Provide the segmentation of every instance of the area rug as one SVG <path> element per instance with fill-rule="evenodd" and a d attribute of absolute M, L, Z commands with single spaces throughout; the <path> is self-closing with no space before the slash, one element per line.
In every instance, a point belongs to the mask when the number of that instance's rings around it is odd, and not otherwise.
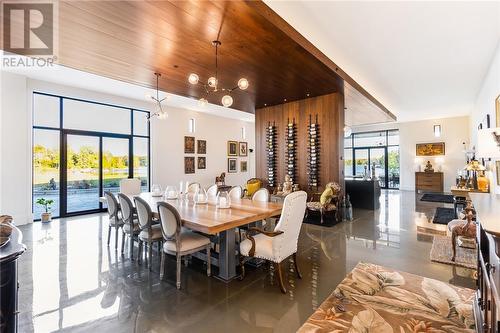
<path fill-rule="evenodd" d="M 420 200 L 421 201 L 433 202 L 450 203 L 454 203 L 453 196 L 453 195 L 434 193 L 427 193 L 423 194 Z"/>
<path fill-rule="evenodd" d="M 473 249 L 456 246 L 456 255 L 455 262 L 451 261 L 452 253 L 451 241 L 451 237 L 443 236 L 439 236 L 435 235 L 430 253 L 430 257 L 431 261 L 473 269 L 477 269 L 477 249 Z"/>
<path fill-rule="evenodd" d="M 474 296 L 474 291 L 470 289 L 457 287 L 440 281 L 423 277 L 368 263 L 359 263 L 345 278 L 297 332 L 303 333 L 324 332 L 382 332 L 386 333 L 419 332 L 474 332 L 475 325 L 472 310 L 472 303 Z"/>
<path fill-rule="evenodd" d="M 452 208 L 437 207 L 436 210 L 435 215 L 434 213 L 433 223 L 442 224 L 448 224 L 451 220 L 455 219 L 455 210 Z"/>

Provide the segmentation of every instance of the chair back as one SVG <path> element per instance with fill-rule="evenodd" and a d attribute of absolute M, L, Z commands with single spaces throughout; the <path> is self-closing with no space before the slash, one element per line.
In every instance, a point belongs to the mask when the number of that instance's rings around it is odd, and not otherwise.
<path fill-rule="evenodd" d="M 141 181 L 140 179 L 132 178 L 121 179 L 119 185 L 120 189 L 120 193 L 131 195 L 139 195 L 141 192 Z"/>
<path fill-rule="evenodd" d="M 163 236 L 164 239 L 167 240 L 177 239 L 177 235 L 181 232 L 181 219 L 179 214 L 176 208 L 170 204 L 166 202 L 158 202 L 158 212 L 160 217 L 161 223 L 160 223 Z"/>
<path fill-rule="evenodd" d="M 281 260 L 289 256 L 297 251 L 297 245 L 301 227 L 304 217 L 306 207 L 307 195 L 306 191 L 296 191 L 286 196 L 284 202 L 280 219 L 274 230 L 275 231 L 283 231 L 283 234 L 273 238 L 273 255 Z"/>
<path fill-rule="evenodd" d="M 141 198 L 136 196 L 134 198 L 140 229 L 143 230 L 151 227 L 152 219 L 152 211 L 148 204 L 145 200 Z"/>
<path fill-rule="evenodd" d="M 122 193 L 118 193 L 118 197 L 120 204 L 122 214 L 122 218 L 125 223 L 131 224 L 133 220 L 133 215 L 134 207 L 132 202 L 128 196 Z"/>
<path fill-rule="evenodd" d="M 197 190 L 201 187 L 199 183 L 195 182 L 194 183 L 190 183 L 188 186 L 187 193 L 192 193 L 192 194 L 196 193 Z"/>
<path fill-rule="evenodd" d="M 107 207 L 108 213 L 110 218 L 116 218 L 118 217 L 118 213 L 119 207 L 118 202 L 115 196 L 111 192 L 107 191 L 103 193 L 105 197 L 107 202 Z"/>
<path fill-rule="evenodd" d="M 242 198 L 243 192 L 242 187 L 238 185 L 239 186 L 235 186 L 230 189 L 229 194 L 231 200 L 238 200 Z"/>
<path fill-rule="evenodd" d="M 265 188 L 261 188 L 254 193 L 252 197 L 252 201 L 255 201 L 268 202 L 270 197 L 269 191 Z"/>
<path fill-rule="evenodd" d="M 207 196 L 210 197 L 216 197 L 218 189 L 217 185 L 215 184 L 211 186 L 207 189 Z"/>

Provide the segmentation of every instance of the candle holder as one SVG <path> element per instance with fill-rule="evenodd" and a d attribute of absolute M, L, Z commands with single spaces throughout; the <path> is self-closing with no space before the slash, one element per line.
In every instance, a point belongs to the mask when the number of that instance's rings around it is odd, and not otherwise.
<path fill-rule="evenodd" d="M 165 194 L 165 198 L 168 200 L 174 200 L 178 199 L 179 195 L 179 193 L 176 188 L 175 186 L 170 185 L 166 187 Z"/>
<path fill-rule="evenodd" d="M 226 209 L 230 208 L 231 204 L 231 200 L 228 192 L 226 191 L 220 191 L 217 196 L 216 205 L 216 207 L 222 209 Z"/>

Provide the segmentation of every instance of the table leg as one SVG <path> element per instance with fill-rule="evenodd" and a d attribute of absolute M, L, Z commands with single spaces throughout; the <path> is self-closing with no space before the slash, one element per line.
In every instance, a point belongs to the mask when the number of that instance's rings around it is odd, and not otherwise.
<path fill-rule="evenodd" d="M 235 235 L 235 229 L 230 229 L 219 233 L 219 273 L 218 278 L 224 281 L 230 281 L 236 277 L 236 250 L 235 246 L 236 242 Z"/>

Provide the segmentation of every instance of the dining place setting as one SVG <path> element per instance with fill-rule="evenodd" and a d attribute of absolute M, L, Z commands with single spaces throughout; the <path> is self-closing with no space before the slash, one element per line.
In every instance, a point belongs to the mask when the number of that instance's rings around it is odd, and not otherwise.
<path fill-rule="evenodd" d="M 114 228 L 115 238 L 115 250 L 118 251 L 119 231 L 122 233 L 121 254 L 125 255 L 125 241 L 129 240 L 128 254 L 131 260 L 137 259 L 138 264 L 146 263 L 147 269 L 152 270 L 153 247 L 161 253 L 160 268 L 160 280 L 164 278 L 167 256 L 173 256 L 176 260 L 176 288 L 181 289 L 181 262 L 188 257 L 195 257 L 205 262 L 208 276 L 212 276 L 212 267 L 216 267 L 216 278 L 227 283 L 238 277 L 242 279 L 245 274 L 245 264 L 252 260 L 261 262 L 267 260 L 275 263 L 278 273 L 278 281 L 282 291 L 286 292 L 279 263 L 286 258 L 293 256 L 296 265 L 295 255 L 300 227 L 304 216 L 307 194 L 302 191 L 291 193 L 282 203 L 270 202 L 270 193 L 264 186 L 250 194 L 240 186 L 234 186 L 227 190 L 227 186 L 221 189 L 215 184 L 205 188 L 196 182 L 180 181 L 179 186 L 169 185 L 163 190 L 159 184 L 152 184 L 150 192 L 141 192 L 140 182 L 136 179 L 122 179 L 118 193 L 105 192 L 100 201 L 107 204 L 109 219 L 107 243 L 109 247 Z M 300 278 L 300 272 L 297 265 L 296 270 Z M 134 250 L 136 242 L 138 250 Z"/>

